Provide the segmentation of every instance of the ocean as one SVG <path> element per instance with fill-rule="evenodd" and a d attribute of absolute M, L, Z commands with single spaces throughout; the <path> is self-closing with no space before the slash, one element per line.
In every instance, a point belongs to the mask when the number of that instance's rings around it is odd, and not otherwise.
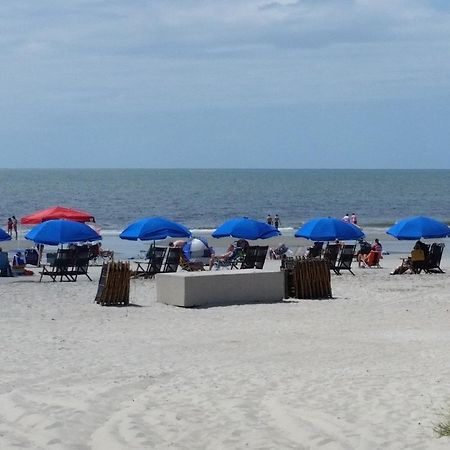
<path fill-rule="evenodd" d="M 318 169 L 129 169 L 0 169 L 0 187 L 2 194 L 0 205 L 1 220 L 5 226 L 8 217 L 14 215 L 18 218 L 35 211 L 56 205 L 72 207 L 93 213 L 108 246 L 117 247 L 128 256 L 142 251 L 143 243 L 126 243 L 118 238 L 118 234 L 131 222 L 139 218 L 151 216 L 163 216 L 182 223 L 191 229 L 194 234 L 206 236 L 226 219 L 241 215 L 265 221 L 267 214 L 280 215 L 282 235 L 292 243 L 295 230 L 308 219 L 320 216 L 342 217 L 347 213 L 356 213 L 360 224 L 369 238 L 380 237 L 386 241 L 393 241 L 385 233 L 386 228 L 401 218 L 413 215 L 428 215 L 450 224 L 450 170 L 340 170 Z M 30 228 L 19 227 L 22 235 Z M 395 252 L 400 244 L 391 244 Z"/>

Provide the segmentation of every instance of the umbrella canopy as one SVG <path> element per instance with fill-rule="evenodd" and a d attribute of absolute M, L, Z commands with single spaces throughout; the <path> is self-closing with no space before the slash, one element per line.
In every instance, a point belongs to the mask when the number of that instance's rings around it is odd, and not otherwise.
<path fill-rule="evenodd" d="M 98 241 L 102 239 L 98 233 L 86 224 L 67 220 L 48 220 L 36 226 L 25 235 L 26 239 L 42 244 L 51 245 L 56 245 L 69 243 L 84 242 Z"/>
<path fill-rule="evenodd" d="M 149 217 L 137 221 L 129 225 L 119 236 L 121 239 L 132 240 L 160 240 L 169 237 L 191 237 L 191 232 L 185 226 L 161 217 Z"/>
<path fill-rule="evenodd" d="M 357 240 L 364 236 L 364 234 L 359 227 L 336 218 L 329 218 L 316 218 L 309 221 L 299 228 L 295 234 L 295 237 L 302 237 L 316 241 L 329 241 L 337 239 L 342 240 Z"/>
<path fill-rule="evenodd" d="M 77 222 L 95 222 L 94 216 L 86 212 L 60 206 L 56 206 L 22 217 L 21 220 L 21 224 L 36 224 L 55 219 L 65 219 Z"/>
<path fill-rule="evenodd" d="M 212 233 L 213 238 L 218 238 L 230 236 L 236 238 L 253 240 L 260 239 L 266 239 L 272 237 L 281 235 L 281 233 L 275 228 L 267 223 L 258 221 L 244 217 L 231 219 L 225 222 Z"/>
<path fill-rule="evenodd" d="M 2 229 L 0 229 L 0 241 L 2 241 L 11 240 L 11 236 Z"/>
<path fill-rule="evenodd" d="M 413 217 L 409 217 L 401 220 L 389 228 L 386 232 L 400 240 L 417 240 L 421 238 L 442 238 L 450 236 L 450 227 L 444 223 L 428 217 L 420 216 L 415 216 Z"/>

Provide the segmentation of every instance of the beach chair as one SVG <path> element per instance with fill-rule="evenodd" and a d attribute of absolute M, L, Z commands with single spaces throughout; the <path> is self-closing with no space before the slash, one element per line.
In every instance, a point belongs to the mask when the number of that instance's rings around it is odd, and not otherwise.
<path fill-rule="evenodd" d="M 75 250 L 74 258 L 73 269 L 72 275 L 76 281 L 79 275 L 83 275 L 87 277 L 91 282 L 92 280 L 88 274 L 88 271 L 90 259 L 89 249 L 88 246 L 81 246 Z"/>
<path fill-rule="evenodd" d="M 407 262 L 410 266 L 410 268 L 413 273 L 417 274 L 421 272 L 424 268 L 426 260 L 426 257 L 423 249 L 419 248 L 416 248 L 411 251 L 411 254 L 409 258 L 405 259 L 403 259 L 403 265 L 407 266 Z"/>
<path fill-rule="evenodd" d="M 38 266 L 39 262 L 39 255 L 36 249 L 32 248 L 28 249 L 25 249 L 25 258 L 26 264 L 37 266 Z"/>
<path fill-rule="evenodd" d="M 440 268 L 440 264 L 443 252 L 445 245 L 444 243 L 434 243 L 431 244 L 429 253 L 427 258 L 426 258 L 422 268 L 426 273 L 444 273 L 444 271 Z"/>
<path fill-rule="evenodd" d="M 76 274 L 74 270 L 74 251 L 71 249 L 58 249 L 55 260 L 52 265 L 43 265 L 40 273 L 41 275 L 39 282 L 45 276 L 49 276 L 54 282 L 59 276 L 60 282 L 67 281 L 72 282 L 76 281 Z"/>
<path fill-rule="evenodd" d="M 240 269 L 251 269 L 255 267 L 256 259 L 257 258 L 258 246 L 249 246 L 246 252 L 245 253 L 241 263 Z"/>
<path fill-rule="evenodd" d="M 263 269 L 267 255 L 268 250 L 268 246 L 259 246 L 257 249 L 256 253 L 256 257 L 254 267 L 257 269 Z"/>
<path fill-rule="evenodd" d="M 351 265 L 353 260 L 353 256 L 355 251 L 356 245 L 344 245 L 341 249 L 338 260 L 333 269 L 337 275 L 341 275 L 341 270 L 347 270 L 353 275 L 355 275 L 351 269 Z"/>
<path fill-rule="evenodd" d="M 365 268 L 381 268 L 380 263 L 381 256 L 381 252 L 373 250 L 372 250 L 362 259 L 361 260 L 362 266 Z"/>
<path fill-rule="evenodd" d="M 321 256 L 324 242 L 318 241 L 316 242 L 314 242 L 313 246 L 312 246 L 308 248 L 308 252 L 306 257 L 309 259 L 310 258 L 318 258 Z"/>
<path fill-rule="evenodd" d="M 166 247 L 152 247 L 149 260 L 145 267 L 145 263 L 138 263 L 136 270 L 133 271 L 133 276 L 136 277 L 151 278 L 155 276 L 155 274 L 161 272 L 161 270 L 166 252 Z"/>
<path fill-rule="evenodd" d="M 0 276 L 3 277 L 12 277 L 13 275 L 12 276 L 11 266 L 9 262 L 8 254 L 9 253 L 1 251 L 3 252 L 0 252 Z"/>
<path fill-rule="evenodd" d="M 181 253 L 180 257 L 179 264 L 182 270 L 191 271 L 205 271 L 203 262 L 199 261 L 189 261 L 185 256 L 183 252 L 179 252 Z"/>
<path fill-rule="evenodd" d="M 234 267 L 234 269 L 238 269 L 244 258 L 244 256 L 243 249 L 239 247 L 235 247 L 232 254 L 228 259 L 222 260 L 217 259 L 214 263 L 214 268 L 217 270 L 223 267 L 232 270 Z"/>
<path fill-rule="evenodd" d="M 163 269 L 161 272 L 167 273 L 176 272 L 178 268 L 180 260 L 181 250 L 181 248 L 175 247 L 169 247 L 164 265 Z"/>
<path fill-rule="evenodd" d="M 328 244 L 324 251 L 323 256 L 324 259 L 328 261 L 330 269 L 336 272 L 335 266 L 336 266 L 337 259 L 339 254 L 340 246 L 339 244 Z"/>

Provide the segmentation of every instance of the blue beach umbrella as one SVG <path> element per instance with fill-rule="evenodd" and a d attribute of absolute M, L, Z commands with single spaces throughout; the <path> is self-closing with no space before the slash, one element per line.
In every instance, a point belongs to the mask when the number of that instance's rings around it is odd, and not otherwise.
<path fill-rule="evenodd" d="M 326 217 L 312 219 L 297 230 L 294 237 L 303 237 L 315 241 L 330 241 L 338 239 L 341 240 L 356 240 L 365 236 L 359 227 L 336 218 Z"/>
<path fill-rule="evenodd" d="M 262 239 L 266 239 L 272 237 L 281 235 L 281 233 L 274 227 L 266 223 L 244 217 L 231 219 L 225 222 L 215 230 L 211 235 L 215 238 L 227 237 L 229 236 L 241 239 L 247 239 L 251 240 Z"/>
<path fill-rule="evenodd" d="M 87 242 L 98 241 L 102 239 L 100 235 L 95 230 L 83 223 L 59 219 L 61 220 L 50 220 L 42 223 L 36 226 L 25 235 L 25 238 L 40 244 L 51 245 L 55 245 L 80 242 Z"/>
<path fill-rule="evenodd" d="M 2 229 L 0 229 L 0 241 L 4 241 L 11 240 L 11 236 Z"/>
<path fill-rule="evenodd" d="M 121 239 L 130 240 L 143 240 L 141 241 L 150 240 L 160 240 L 165 239 L 168 237 L 191 237 L 191 232 L 185 226 L 161 217 L 148 217 L 134 222 L 124 229 L 119 236 Z"/>
<path fill-rule="evenodd" d="M 429 217 L 419 216 L 415 216 L 402 219 L 388 229 L 386 233 L 395 237 L 400 240 L 417 240 L 423 238 L 427 239 L 438 238 L 444 238 L 450 235 L 450 227 L 444 223 Z"/>

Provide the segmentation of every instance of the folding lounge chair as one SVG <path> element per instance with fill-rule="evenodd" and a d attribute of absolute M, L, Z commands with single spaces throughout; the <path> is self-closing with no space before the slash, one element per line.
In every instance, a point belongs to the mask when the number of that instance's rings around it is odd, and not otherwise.
<path fill-rule="evenodd" d="M 85 275 L 91 282 L 92 280 L 88 274 L 89 263 L 90 259 L 89 252 L 89 248 L 83 246 L 75 251 L 73 267 L 73 275 L 76 282 L 78 275 Z"/>
<path fill-rule="evenodd" d="M 76 271 L 74 268 L 74 251 L 71 249 L 59 249 L 57 252 L 56 257 L 52 265 L 44 265 L 42 266 L 40 282 L 44 276 L 49 276 L 54 282 L 59 277 L 61 282 L 66 281 L 72 282 L 76 281 Z"/>
<path fill-rule="evenodd" d="M 255 267 L 256 259 L 257 258 L 258 246 L 249 246 L 243 258 L 240 269 L 251 269 Z"/>
<path fill-rule="evenodd" d="M 339 254 L 340 246 L 339 244 L 328 244 L 324 251 L 323 258 L 328 261 L 330 269 L 331 270 L 333 270 L 336 274 L 336 265 L 337 259 Z"/>
<path fill-rule="evenodd" d="M 309 247 L 307 255 L 307 258 L 318 258 L 321 256 L 324 242 L 318 241 L 316 242 L 314 242 L 313 246 Z"/>
<path fill-rule="evenodd" d="M 426 260 L 426 257 L 423 250 L 420 248 L 415 248 L 411 251 L 411 255 L 408 259 L 403 259 L 403 263 L 408 262 L 410 263 L 410 268 L 413 273 L 417 274 L 421 272 L 424 268 Z"/>
<path fill-rule="evenodd" d="M 226 259 L 216 259 L 214 263 L 214 266 L 216 270 L 217 270 L 223 267 L 231 269 L 238 269 L 238 266 L 240 262 L 241 264 L 244 257 L 242 248 L 238 247 L 235 247 L 230 257 Z"/>
<path fill-rule="evenodd" d="M 373 250 L 371 250 L 361 261 L 363 267 L 368 268 L 381 268 L 380 263 L 381 256 L 381 252 Z"/>
<path fill-rule="evenodd" d="M 427 273 L 444 273 L 444 271 L 440 268 L 440 264 L 443 252 L 445 245 L 444 243 L 433 243 L 430 248 L 430 251 L 427 258 L 426 258 L 423 266 L 423 270 Z"/>
<path fill-rule="evenodd" d="M 353 256 L 355 251 L 356 245 L 344 245 L 340 253 L 339 258 L 336 264 L 333 269 L 337 275 L 341 275 L 341 270 L 347 270 L 353 275 L 355 275 L 351 269 L 351 265 L 353 260 Z"/>
<path fill-rule="evenodd" d="M 203 262 L 199 261 L 189 261 L 185 256 L 183 252 L 181 252 L 179 263 L 180 267 L 184 270 L 189 271 L 205 271 Z"/>
<path fill-rule="evenodd" d="M 166 273 L 171 272 L 176 272 L 178 268 L 180 259 L 181 252 L 181 248 L 173 247 L 169 247 L 164 265 L 162 272 Z"/>
<path fill-rule="evenodd" d="M 257 248 L 256 255 L 255 263 L 254 267 L 257 269 L 263 269 L 263 268 L 266 258 L 268 250 L 268 246 L 260 246 Z"/>
<path fill-rule="evenodd" d="M 9 253 L 1 251 L 3 252 L 0 252 L 0 276 L 3 277 L 10 277 L 14 276 L 12 274 L 11 267 L 9 261 L 8 254 Z"/>
<path fill-rule="evenodd" d="M 135 277 L 151 278 L 155 276 L 155 274 L 160 272 L 163 264 L 165 253 L 166 255 L 166 247 L 153 247 L 150 256 L 147 266 L 145 268 L 145 263 L 138 263 L 136 270 L 134 272 Z"/>

